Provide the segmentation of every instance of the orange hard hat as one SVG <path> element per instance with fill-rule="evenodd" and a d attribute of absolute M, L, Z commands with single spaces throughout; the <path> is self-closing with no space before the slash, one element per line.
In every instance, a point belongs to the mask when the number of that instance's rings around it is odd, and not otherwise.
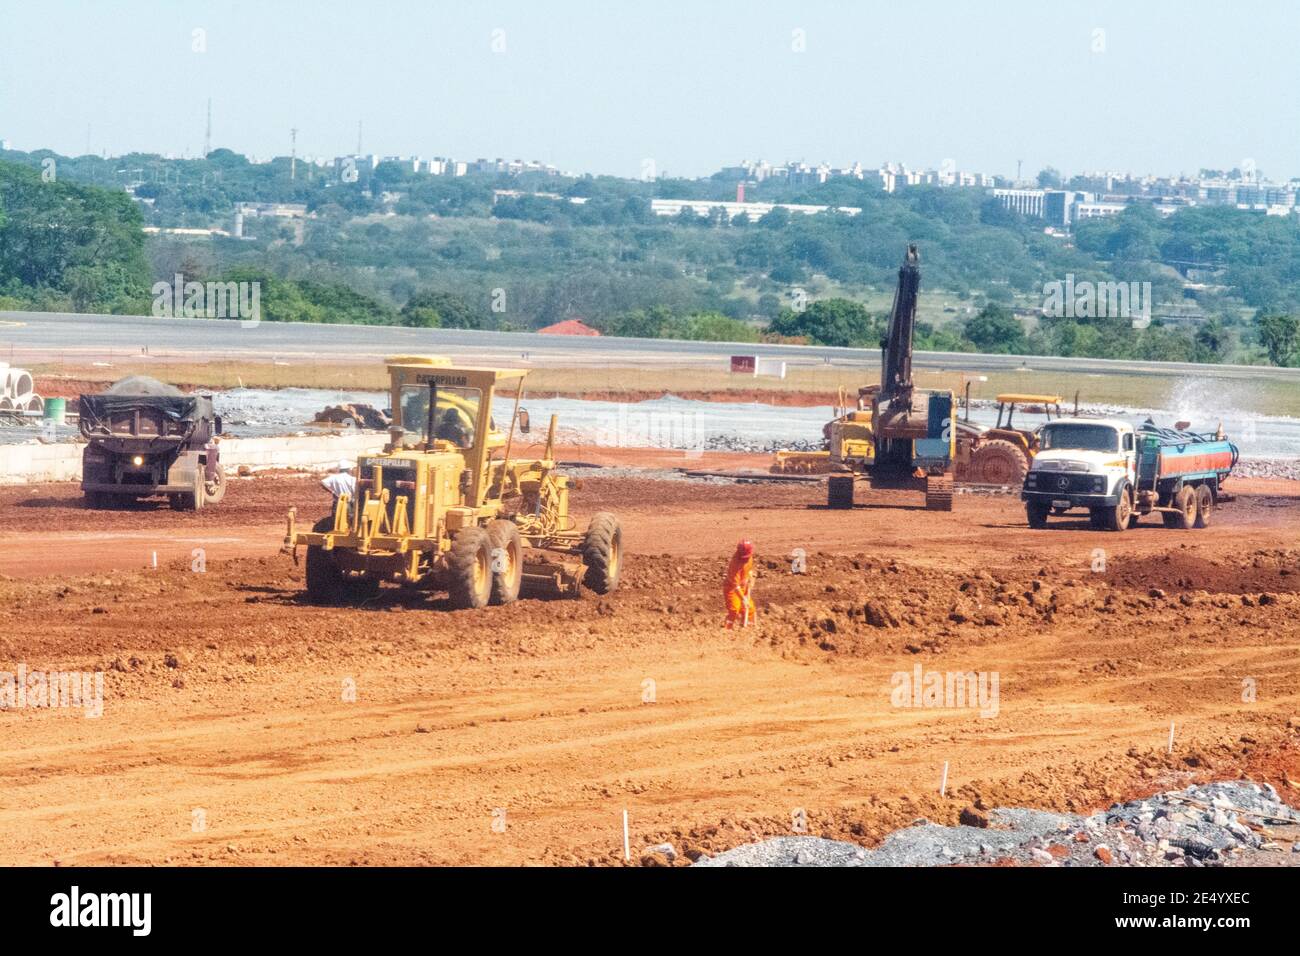
<path fill-rule="evenodd" d="M 744 557 L 748 557 L 752 556 L 754 549 L 752 542 L 747 539 L 744 539 L 739 542 L 736 549 L 736 553 Z"/>

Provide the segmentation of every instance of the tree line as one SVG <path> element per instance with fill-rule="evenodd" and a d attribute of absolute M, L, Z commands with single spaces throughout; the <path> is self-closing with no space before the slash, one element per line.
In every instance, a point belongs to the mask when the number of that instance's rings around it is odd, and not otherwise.
<path fill-rule="evenodd" d="M 0 306 L 85 311 L 146 312 L 151 277 L 261 281 L 263 318 L 273 321 L 346 322 L 527 330 L 575 316 L 608 333 L 750 341 L 764 338 L 875 347 L 884 315 L 860 303 L 892 287 L 901 251 L 910 240 L 921 243 L 927 287 L 969 305 L 974 315 L 917 327 L 919 348 L 1178 360 L 1295 363 L 1300 256 L 1296 217 L 1264 217 L 1236 209 L 1192 208 L 1164 220 L 1138 205 L 1116 218 L 1080 223 L 1071 243 L 1049 235 L 976 189 L 917 187 L 891 195 L 866 181 L 834 180 L 810 188 L 767 183 L 751 190 L 751 199 L 857 207 L 862 213 L 803 216 L 776 209 L 752 221 L 716 215 L 652 216 L 648 202 L 661 195 L 716 201 L 731 197 L 734 184 L 716 179 L 635 181 L 608 177 L 485 176 L 433 177 L 385 163 L 347 183 L 300 163 L 295 181 L 281 163 L 255 164 L 224 149 L 201 160 L 156 162 L 146 157 L 57 159 L 58 178 L 47 182 L 37 154 L 22 154 L 23 163 L 0 162 Z M 1095 281 L 1148 281 L 1158 302 L 1183 303 L 1193 285 L 1202 321 L 1174 326 L 1158 317 L 1144 330 L 1116 320 L 1036 316 L 1045 283 L 1068 274 Z M 315 213 L 300 247 L 285 222 L 250 219 L 251 240 L 142 236 L 143 223 L 211 224 L 247 199 L 305 202 Z M 137 183 L 135 203 L 119 187 L 99 189 L 73 177 L 112 182 L 112 172 L 130 167 Z M 495 195 L 505 187 L 560 196 Z M 812 300 L 805 310 L 791 307 L 796 296 Z"/>

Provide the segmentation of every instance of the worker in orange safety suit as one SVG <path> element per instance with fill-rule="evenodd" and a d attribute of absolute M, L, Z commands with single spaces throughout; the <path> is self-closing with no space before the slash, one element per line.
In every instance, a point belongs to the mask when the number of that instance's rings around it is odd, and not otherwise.
<path fill-rule="evenodd" d="M 756 610 L 751 596 L 755 574 L 753 561 L 754 547 L 750 541 L 742 540 L 738 544 L 735 552 L 730 560 L 724 581 L 724 597 L 727 609 L 727 616 L 724 627 L 730 629 L 738 622 L 747 627 L 756 617 Z"/>

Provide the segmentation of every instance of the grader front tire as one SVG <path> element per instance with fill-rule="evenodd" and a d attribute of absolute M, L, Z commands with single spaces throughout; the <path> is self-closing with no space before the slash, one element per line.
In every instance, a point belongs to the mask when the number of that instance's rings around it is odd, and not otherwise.
<path fill-rule="evenodd" d="M 476 609 L 485 606 L 491 598 L 493 581 L 491 566 L 491 540 L 487 532 L 481 527 L 465 527 L 455 534 L 448 557 L 448 578 L 447 587 L 452 607 L 458 609 Z"/>
<path fill-rule="evenodd" d="M 374 578 L 351 576 L 339 567 L 334 554 L 318 546 L 309 546 L 307 550 L 305 574 L 307 595 L 310 601 L 317 604 L 350 604 L 372 599 L 379 593 L 379 583 Z M 331 532 L 334 527 L 334 516 L 327 516 L 318 520 L 311 530 L 316 533 Z"/>
<path fill-rule="evenodd" d="M 616 590 L 621 575 L 622 557 L 622 544 L 621 527 L 616 516 L 607 512 L 599 512 L 592 517 L 582 548 L 583 557 L 586 568 L 583 585 L 598 594 L 607 594 Z"/>

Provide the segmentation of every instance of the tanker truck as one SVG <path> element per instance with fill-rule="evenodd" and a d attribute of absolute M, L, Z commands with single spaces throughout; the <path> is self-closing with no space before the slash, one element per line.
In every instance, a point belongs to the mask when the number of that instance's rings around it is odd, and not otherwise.
<path fill-rule="evenodd" d="M 1022 493 L 1030 528 L 1045 528 L 1049 515 L 1064 515 L 1076 509 L 1087 509 L 1092 528 L 1121 532 L 1145 515 L 1159 514 L 1166 528 L 1205 528 L 1222 496 L 1223 485 L 1240 457 L 1238 447 L 1218 433 L 1211 435 L 1158 427 L 1150 419 L 1136 426 L 1120 419 L 1066 418 L 1047 423 L 1039 432 L 1040 447 L 1025 478 Z"/>

